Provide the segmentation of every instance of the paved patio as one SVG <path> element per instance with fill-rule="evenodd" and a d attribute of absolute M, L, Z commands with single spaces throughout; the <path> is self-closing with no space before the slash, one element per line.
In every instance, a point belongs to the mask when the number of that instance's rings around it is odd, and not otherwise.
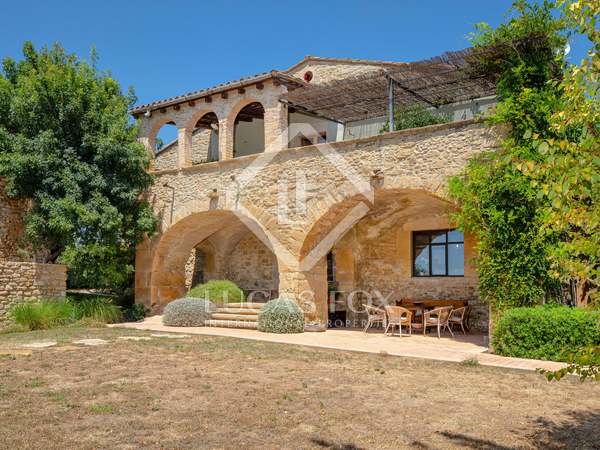
<path fill-rule="evenodd" d="M 415 333 L 411 336 L 384 336 L 381 330 L 375 329 L 366 334 L 358 330 L 330 329 L 324 332 L 307 332 L 299 334 L 276 334 L 260 332 L 256 330 L 212 327 L 170 327 L 162 324 L 162 316 L 157 315 L 147 318 L 141 322 L 115 324 L 111 326 L 164 332 L 221 336 L 331 349 L 391 355 L 454 362 L 476 359 L 480 365 L 515 369 L 532 370 L 539 368 L 554 370 L 564 367 L 564 363 L 505 357 L 488 353 L 487 342 L 487 335 L 477 334 L 462 335 L 456 334 L 454 338 L 444 337 L 425 336 Z"/>

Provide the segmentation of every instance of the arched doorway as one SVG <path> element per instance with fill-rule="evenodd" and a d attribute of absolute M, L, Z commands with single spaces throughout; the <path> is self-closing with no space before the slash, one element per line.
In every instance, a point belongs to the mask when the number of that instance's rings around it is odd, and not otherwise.
<path fill-rule="evenodd" d="M 234 157 L 244 156 L 264 152 L 265 148 L 264 117 L 265 112 L 262 104 L 258 102 L 252 102 L 240 110 L 235 119 L 234 124 Z"/>
<path fill-rule="evenodd" d="M 229 279 L 239 285 L 252 300 L 257 301 L 277 295 L 278 283 L 278 270 L 277 261 L 267 237 L 258 225 L 251 231 L 234 212 L 222 210 L 213 210 L 189 215 L 172 226 L 161 236 L 155 245 L 152 257 L 152 268 L 150 276 L 150 308 L 159 311 L 167 303 L 177 298 L 183 297 L 193 282 L 194 273 L 204 281 L 211 279 Z M 252 219 L 244 218 L 246 222 Z M 251 294 L 256 291 L 260 293 Z"/>

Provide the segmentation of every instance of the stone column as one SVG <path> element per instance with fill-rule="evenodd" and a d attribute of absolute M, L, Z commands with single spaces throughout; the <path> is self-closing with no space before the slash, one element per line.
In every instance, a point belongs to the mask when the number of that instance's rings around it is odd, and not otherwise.
<path fill-rule="evenodd" d="M 286 269 L 280 270 L 279 275 L 279 298 L 289 298 L 295 300 L 305 313 L 305 321 L 318 322 L 326 328 L 328 318 L 327 287 L 327 276 L 326 261 L 324 257 L 314 267 L 307 271 L 302 271 Z"/>
<path fill-rule="evenodd" d="M 234 155 L 234 123 L 228 123 L 230 122 L 227 118 L 219 119 L 219 132 L 218 136 L 219 152 L 219 160 L 233 159 Z"/>
<path fill-rule="evenodd" d="M 153 146 L 154 144 L 151 139 L 147 136 L 142 136 L 138 137 L 138 142 L 140 142 L 146 149 L 150 157 L 150 169 L 153 169 L 154 165 L 155 152 Z"/>
<path fill-rule="evenodd" d="M 279 151 L 288 147 L 288 107 L 283 103 L 279 102 L 278 98 L 275 96 L 268 100 L 264 105 L 265 112 L 264 116 L 265 152 Z"/>
<path fill-rule="evenodd" d="M 138 244 L 136 248 L 135 269 L 135 303 L 142 304 L 148 308 L 150 308 L 152 299 L 151 290 L 152 255 L 150 240 L 147 236 L 143 241 Z"/>
<path fill-rule="evenodd" d="M 192 162 L 191 153 L 191 149 L 192 131 L 184 127 L 180 127 L 182 128 L 178 128 L 178 168 L 182 168 L 191 166 Z"/>

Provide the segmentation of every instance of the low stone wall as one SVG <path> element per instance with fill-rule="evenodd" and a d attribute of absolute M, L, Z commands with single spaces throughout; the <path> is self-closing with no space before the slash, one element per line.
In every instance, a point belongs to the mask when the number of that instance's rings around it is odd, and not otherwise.
<path fill-rule="evenodd" d="M 53 264 L 45 264 L 29 262 L 7 261 L 0 261 L 0 323 L 6 320 L 6 314 L 10 307 L 20 302 L 28 299 L 64 297 L 66 293 L 66 287 L 67 267 L 63 265 Z"/>

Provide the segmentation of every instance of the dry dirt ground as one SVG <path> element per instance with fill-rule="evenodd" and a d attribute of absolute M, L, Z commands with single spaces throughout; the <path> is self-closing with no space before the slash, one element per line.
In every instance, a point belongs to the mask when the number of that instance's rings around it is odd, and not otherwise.
<path fill-rule="evenodd" d="M 600 448 L 600 385 L 570 380 L 550 384 L 539 374 L 461 364 L 316 349 L 217 337 L 195 336 L 182 339 L 155 338 L 137 341 L 116 339 L 124 335 L 147 336 L 151 333 L 120 329 L 88 329 L 68 328 L 51 331 L 0 335 L 0 448 L 12 449 L 39 448 L 104 448 L 108 449 L 169 448 L 314 448 L 318 449 L 399 448 L 431 449 L 460 448 L 497 449 L 520 448 Z M 20 347 L 23 343 L 50 339 L 58 341 L 57 347 L 29 350 Z M 110 343 L 92 347 L 77 345 L 72 341 L 83 338 L 104 338 Z"/>

